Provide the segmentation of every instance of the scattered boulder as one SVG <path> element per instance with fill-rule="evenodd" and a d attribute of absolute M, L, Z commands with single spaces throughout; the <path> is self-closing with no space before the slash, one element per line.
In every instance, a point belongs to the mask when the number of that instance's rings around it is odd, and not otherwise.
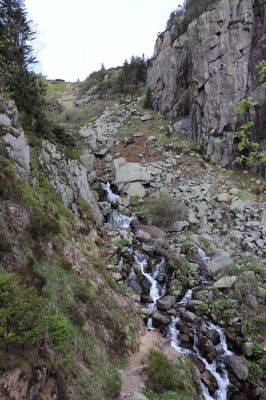
<path fill-rule="evenodd" d="M 224 289 L 228 289 L 232 287 L 236 281 L 237 280 L 237 276 L 224 276 L 226 277 L 222 277 L 221 279 L 214 283 L 213 287 L 215 288 Z"/>
<path fill-rule="evenodd" d="M 167 316 L 161 313 L 156 311 L 153 315 L 153 327 L 158 328 L 165 328 L 170 322 L 170 317 Z"/>
<path fill-rule="evenodd" d="M 211 260 L 207 265 L 207 270 L 210 276 L 215 277 L 221 273 L 222 273 L 233 264 L 233 260 L 231 258 L 229 254 L 222 250 L 215 254 Z"/>
<path fill-rule="evenodd" d="M 142 184 L 138 182 L 133 182 L 126 185 L 123 191 L 129 195 L 130 196 L 135 196 L 141 198 L 145 197 L 146 193 L 146 190 Z"/>
<path fill-rule="evenodd" d="M 168 295 L 170 296 L 165 296 L 157 300 L 156 304 L 158 308 L 158 309 L 163 310 L 169 310 L 174 306 L 176 302 L 176 298 L 177 297 L 173 296 Z"/>
<path fill-rule="evenodd" d="M 151 176 L 147 169 L 142 166 L 141 164 L 137 163 L 123 163 L 121 166 L 121 162 L 115 164 L 116 173 L 115 176 L 115 180 L 116 184 L 126 183 L 133 182 L 137 182 L 135 181 L 149 183 L 151 180 Z"/>
<path fill-rule="evenodd" d="M 230 211 L 235 214 L 237 214 L 243 212 L 245 208 L 245 204 L 242 200 L 238 199 L 238 200 L 233 201 L 230 206 Z"/>
<path fill-rule="evenodd" d="M 249 373 L 246 360 L 242 357 L 234 355 L 230 357 L 229 362 L 229 366 L 237 378 L 241 381 L 246 381 L 248 377 Z"/>

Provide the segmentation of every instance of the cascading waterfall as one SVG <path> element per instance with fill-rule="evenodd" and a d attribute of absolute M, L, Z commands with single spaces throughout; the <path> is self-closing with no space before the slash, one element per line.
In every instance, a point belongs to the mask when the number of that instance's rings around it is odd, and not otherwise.
<path fill-rule="evenodd" d="M 134 218 L 134 214 L 133 216 L 128 216 L 123 214 L 116 211 L 114 211 L 109 215 L 108 222 L 112 227 L 118 229 L 118 228 L 125 229 L 129 227 L 131 222 Z"/>
<path fill-rule="evenodd" d="M 203 357 L 201 355 L 198 348 L 198 339 L 194 328 L 193 334 L 194 338 L 194 344 L 193 349 L 189 349 L 182 347 L 179 338 L 179 331 L 177 326 L 180 321 L 179 315 L 176 317 L 172 317 L 171 323 L 169 327 L 169 336 L 171 340 L 171 346 L 177 351 L 187 355 L 192 355 L 196 356 L 204 363 L 206 370 L 210 372 L 214 377 L 218 385 L 218 389 L 212 397 L 209 392 L 207 387 L 202 381 L 201 384 L 204 396 L 206 400 L 227 400 L 227 391 L 230 384 L 228 373 L 225 367 L 225 359 L 233 354 L 228 349 L 225 335 L 222 329 L 210 322 L 205 323 L 207 327 L 210 331 L 215 330 L 219 335 L 220 339 L 220 343 L 216 346 L 216 350 L 219 355 L 219 361 L 220 369 L 223 373 L 217 371 L 217 361 L 210 363 Z M 188 291 L 178 304 L 183 305 L 187 304 L 191 300 L 193 292 L 196 288 L 188 290 Z M 198 248 L 198 252 L 202 260 L 205 264 L 210 261 L 210 258 L 206 256 L 202 249 Z"/>
<path fill-rule="evenodd" d="M 162 270 L 165 264 L 165 262 L 164 257 L 161 261 L 161 262 L 156 265 L 152 274 L 147 273 L 146 270 L 148 258 L 147 256 L 137 252 L 133 252 L 134 258 L 135 258 L 135 262 L 140 266 L 142 274 L 144 275 L 151 284 L 150 293 L 151 299 L 152 297 L 153 302 L 148 305 L 148 307 L 151 312 L 152 313 L 157 310 L 156 302 L 160 297 L 164 296 L 166 290 L 166 286 L 165 284 L 163 288 L 160 288 L 156 279 L 159 275 L 161 273 L 165 274 Z M 152 321 L 152 317 L 150 317 L 147 322 L 147 326 L 148 330 L 153 328 Z"/>
<path fill-rule="evenodd" d="M 113 203 L 117 201 L 119 197 L 119 196 L 113 193 L 110 186 L 110 182 L 105 183 L 107 184 L 102 183 L 101 185 L 102 189 L 106 191 L 107 193 L 107 198 L 108 202 Z"/>

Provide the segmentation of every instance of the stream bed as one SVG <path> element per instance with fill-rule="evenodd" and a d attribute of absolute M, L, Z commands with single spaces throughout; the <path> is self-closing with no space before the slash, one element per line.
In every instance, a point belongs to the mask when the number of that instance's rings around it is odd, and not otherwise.
<path fill-rule="evenodd" d="M 228 349 L 225 335 L 222 329 L 205 318 L 197 317 L 193 321 L 192 314 L 187 310 L 187 306 L 192 302 L 194 292 L 201 289 L 208 285 L 208 279 L 206 272 L 202 274 L 200 285 L 187 290 L 172 307 L 174 311 L 173 315 L 170 315 L 168 325 L 163 333 L 168 336 L 171 347 L 178 352 L 192 357 L 201 374 L 201 384 L 203 394 L 206 400 L 225 400 L 229 399 L 229 388 L 234 388 L 229 380 L 229 376 L 226 366 L 228 359 L 233 353 Z M 136 266 L 138 266 L 146 282 L 146 286 L 149 287 L 149 302 L 147 306 L 148 313 L 147 320 L 147 329 L 154 329 L 154 320 L 153 316 L 160 311 L 157 306 L 159 300 L 165 296 L 167 292 L 167 282 L 174 278 L 174 273 L 171 277 L 167 275 L 166 266 L 166 261 L 163 256 L 151 267 L 149 264 L 149 255 L 144 252 L 140 249 L 135 250 L 135 246 L 130 247 L 125 247 L 121 250 L 133 256 L 134 264 L 127 279 L 127 283 L 136 277 Z M 132 221 L 136 216 L 126 216 L 115 210 L 108 216 L 108 223 L 111 228 L 116 230 L 129 228 Z M 216 356 L 214 357 L 202 352 L 201 345 L 205 338 L 202 333 L 204 329 L 206 335 L 215 338 L 213 345 L 215 349 Z M 109 184 L 101 186 L 107 193 L 107 200 L 111 203 L 115 203 L 119 197 L 112 192 Z M 210 259 L 201 248 L 197 247 L 198 254 L 202 264 L 206 266 Z M 189 318 L 184 327 L 182 319 L 186 312 Z M 184 343 L 180 338 L 184 337 L 184 331 L 190 343 Z"/>

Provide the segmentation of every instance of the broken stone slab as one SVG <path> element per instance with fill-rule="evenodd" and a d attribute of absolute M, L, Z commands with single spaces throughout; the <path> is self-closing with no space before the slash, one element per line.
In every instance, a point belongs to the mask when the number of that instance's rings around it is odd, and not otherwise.
<path fill-rule="evenodd" d="M 116 184 L 135 182 L 138 181 L 138 182 L 142 182 L 149 183 L 152 179 L 151 175 L 150 174 L 145 167 L 138 163 L 125 163 L 123 164 L 116 164 L 116 169 L 115 180 Z"/>
<path fill-rule="evenodd" d="M 213 286 L 213 287 L 221 289 L 228 289 L 232 287 L 236 281 L 237 280 L 237 276 L 227 276 L 223 277 L 216 282 L 215 283 Z"/>

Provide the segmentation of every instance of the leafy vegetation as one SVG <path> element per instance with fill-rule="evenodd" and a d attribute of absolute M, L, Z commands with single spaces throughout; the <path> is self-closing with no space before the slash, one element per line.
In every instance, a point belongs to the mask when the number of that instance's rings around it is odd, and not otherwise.
<path fill-rule="evenodd" d="M 259 62 L 256 67 L 257 67 L 257 69 L 259 73 L 259 77 L 260 81 L 262 81 L 266 80 L 266 60 L 263 60 Z"/>
<path fill-rule="evenodd" d="M 199 17 L 202 13 L 206 11 L 211 7 L 217 4 L 220 0 L 186 0 L 183 5 L 178 7 L 176 10 L 171 13 L 167 23 L 166 29 L 169 30 L 174 26 L 176 28 L 178 36 L 182 34 L 186 31 L 189 24 L 195 19 Z"/>
<path fill-rule="evenodd" d="M 28 348 L 40 341 L 44 332 L 43 317 L 43 303 L 41 299 L 34 288 L 27 288 L 14 274 L 2 272 L 0 275 L 0 345 L 1 349 L 7 349 L 13 346 L 25 348 Z"/>
<path fill-rule="evenodd" d="M 241 126 L 239 130 L 234 133 L 234 135 L 237 139 L 237 149 L 239 154 L 236 158 L 236 161 L 241 164 L 246 165 L 250 167 L 257 165 L 262 164 L 266 162 L 266 152 L 260 150 L 260 144 L 251 140 L 252 133 L 251 130 L 254 124 L 254 122 L 250 120 Z M 244 98 L 237 106 L 236 111 L 237 115 L 241 116 L 248 112 L 252 108 L 258 105 L 251 97 Z"/>
<path fill-rule="evenodd" d="M 115 69 L 107 70 L 103 67 L 98 71 L 96 71 L 89 75 L 80 85 L 80 91 L 83 93 L 90 91 L 100 94 L 102 96 L 108 92 L 110 93 L 127 94 L 136 93 L 145 84 L 146 80 L 148 61 L 143 54 L 143 57 L 136 56 L 132 56 L 129 63 L 126 59 L 123 66 Z"/>
<path fill-rule="evenodd" d="M 151 400 L 187 400 L 193 398 L 197 398 L 199 393 L 196 391 L 199 389 L 194 376 L 194 371 L 188 359 L 182 357 L 178 360 L 173 361 L 169 359 L 160 351 L 156 349 L 151 349 L 148 355 L 147 374 L 146 387 L 144 393 Z"/>

